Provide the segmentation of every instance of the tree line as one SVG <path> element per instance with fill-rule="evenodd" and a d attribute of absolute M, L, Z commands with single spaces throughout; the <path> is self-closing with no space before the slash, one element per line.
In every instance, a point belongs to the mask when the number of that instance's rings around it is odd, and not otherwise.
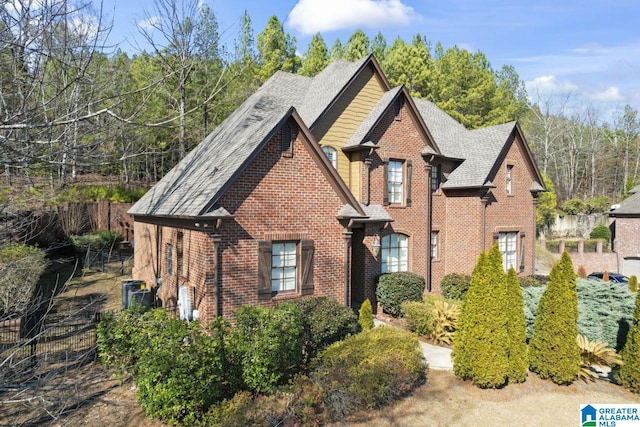
<path fill-rule="evenodd" d="M 99 5 L 58 0 L 15 0 L 0 4 L 0 161 L 4 168 L 4 184 L 8 186 L 18 177 L 32 187 L 35 177 L 44 178 L 56 189 L 81 180 L 81 174 L 92 173 L 115 176 L 125 185 L 133 181 L 155 182 L 278 70 L 314 77 L 336 58 L 355 61 L 373 52 L 392 86 L 404 84 L 413 96 L 430 100 L 470 129 L 519 119 L 541 169 L 550 178 L 560 201 L 604 195 L 622 196 L 637 182 L 640 165 L 639 121 L 637 112 L 629 106 L 607 123 L 602 112 L 592 107 L 571 114 L 566 100 L 529 96 L 514 67 L 507 65 L 495 70 L 483 52 L 472 53 L 456 46 L 445 49 L 440 42 L 433 46 L 426 36 L 417 33 L 410 42 L 397 38 L 389 43 L 380 32 L 371 40 L 361 29 L 354 32 L 344 44 L 338 38 L 329 48 L 320 33 L 314 35 L 303 54 L 297 51 L 296 39 L 285 31 L 282 22 L 273 15 L 256 38 L 248 11 L 240 17 L 231 45 L 224 43 L 216 16 L 208 6 L 196 0 L 159 0 L 145 13 L 149 26 L 138 28 L 147 48 L 128 53 L 106 43 L 111 27 Z"/>

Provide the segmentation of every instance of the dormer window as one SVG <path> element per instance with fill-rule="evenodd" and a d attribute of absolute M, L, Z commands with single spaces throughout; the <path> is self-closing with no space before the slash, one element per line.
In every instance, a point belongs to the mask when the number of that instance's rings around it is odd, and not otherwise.
<path fill-rule="evenodd" d="M 335 148 L 328 146 L 324 146 L 322 149 L 325 154 L 334 168 L 337 168 L 337 152 Z"/>

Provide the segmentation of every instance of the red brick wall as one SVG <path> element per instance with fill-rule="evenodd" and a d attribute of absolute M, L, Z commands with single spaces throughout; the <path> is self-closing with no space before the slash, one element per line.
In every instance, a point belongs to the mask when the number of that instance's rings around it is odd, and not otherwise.
<path fill-rule="evenodd" d="M 615 230 L 615 235 L 614 250 L 623 258 L 640 256 L 640 218 L 634 218 L 619 217 L 614 218 Z"/>
<path fill-rule="evenodd" d="M 371 174 L 371 204 L 383 204 L 384 189 L 387 185 L 383 169 L 383 161 L 388 159 L 405 161 L 405 171 L 407 161 L 412 160 L 411 199 L 411 206 L 391 204 L 384 207 L 394 220 L 384 230 L 379 231 L 380 237 L 393 233 L 401 233 L 409 236 L 409 270 L 426 277 L 427 273 L 427 246 L 429 242 L 426 235 L 427 225 L 427 209 L 428 185 L 425 161 L 421 154 L 426 146 L 427 142 L 405 104 L 402 108 L 401 119 L 397 121 L 393 106 L 389 109 L 371 134 L 370 139 L 377 144 L 378 148 L 372 157 Z M 374 280 L 380 273 L 380 261 L 370 257 L 367 263 L 367 268 L 373 270 L 368 273 L 368 281 Z M 370 237 L 365 239 L 365 247 L 370 248 L 370 238 L 377 230 L 369 230 Z M 363 173 L 361 188 L 366 189 L 366 173 Z M 362 201 L 366 201 L 366 194 L 362 194 Z M 368 286 L 373 285 L 369 281 Z"/>

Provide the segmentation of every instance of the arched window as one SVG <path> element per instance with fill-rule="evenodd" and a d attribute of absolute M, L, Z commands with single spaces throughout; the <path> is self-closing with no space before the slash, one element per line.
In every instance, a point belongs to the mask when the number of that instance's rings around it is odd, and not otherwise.
<path fill-rule="evenodd" d="M 324 146 L 322 149 L 325 154 L 334 168 L 337 168 L 337 150 L 332 147 L 328 146 Z"/>
<path fill-rule="evenodd" d="M 408 271 L 408 236 L 403 234 L 394 233 L 383 237 L 381 240 L 381 272 L 384 273 L 393 272 Z"/>

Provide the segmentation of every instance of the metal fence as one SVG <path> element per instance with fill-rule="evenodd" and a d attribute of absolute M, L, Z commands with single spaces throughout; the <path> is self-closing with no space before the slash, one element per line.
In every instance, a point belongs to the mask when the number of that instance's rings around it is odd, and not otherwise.
<path fill-rule="evenodd" d="M 96 357 L 96 325 L 99 318 L 99 313 L 80 312 L 73 315 L 58 315 L 47 317 L 31 326 L 28 318 L 8 320 L 0 323 L 0 366 L 8 367 L 19 366 L 32 366 L 50 363 L 67 362 Z"/>

